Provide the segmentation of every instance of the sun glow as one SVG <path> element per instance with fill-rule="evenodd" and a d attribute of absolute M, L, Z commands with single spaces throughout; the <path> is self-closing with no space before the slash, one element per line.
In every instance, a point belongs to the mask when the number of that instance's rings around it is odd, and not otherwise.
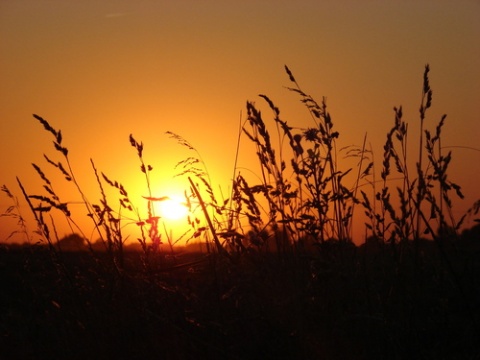
<path fill-rule="evenodd" d="M 186 218 L 188 213 L 188 209 L 185 203 L 185 199 L 180 196 L 176 195 L 170 195 L 161 201 L 157 202 L 156 206 L 161 217 L 166 220 L 171 221 L 181 220 Z"/>

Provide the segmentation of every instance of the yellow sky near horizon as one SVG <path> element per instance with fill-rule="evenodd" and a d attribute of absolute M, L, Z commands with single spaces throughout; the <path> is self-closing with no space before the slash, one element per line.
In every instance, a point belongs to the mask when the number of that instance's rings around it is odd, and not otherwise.
<path fill-rule="evenodd" d="M 93 203 L 99 198 L 90 164 L 91 157 L 99 170 L 141 193 L 145 190 L 135 151 L 128 142 L 129 133 L 145 144 L 145 156 L 155 170 L 159 192 L 181 191 L 186 182 L 173 177 L 173 166 L 190 154 L 165 135 L 167 130 L 179 134 L 195 146 L 205 161 L 213 180 L 227 196 L 232 175 L 240 117 L 245 117 L 245 101 L 255 101 L 269 120 L 271 112 L 257 94 L 267 94 L 281 110 L 282 117 L 295 127 L 311 127 L 311 119 L 294 94 L 284 88 L 290 85 L 282 66 L 288 65 L 304 90 L 319 101 L 325 95 L 335 126 L 340 132 L 339 147 L 361 143 L 366 132 L 379 162 L 387 132 L 394 123 L 393 107 L 403 105 L 405 119 L 410 122 L 411 140 L 418 138 L 418 112 L 425 63 L 431 64 L 430 81 L 433 91 L 433 106 L 427 116 L 426 126 L 433 129 L 442 115 L 447 114 L 442 145 L 479 148 L 480 120 L 480 3 L 476 1 L 378 1 L 205 1 L 65 1 L 3 0 L 0 4 L 0 182 L 21 198 L 15 177 L 19 177 L 31 193 L 41 193 L 40 183 L 30 163 L 44 164 L 43 154 L 54 155 L 50 137 L 32 117 L 33 113 L 40 115 L 62 132 L 76 175 Z M 467 197 L 459 206 L 459 214 L 480 197 L 478 183 L 480 151 L 453 147 L 452 180 L 461 185 Z M 255 170 L 254 152 L 243 137 L 238 167 Z M 12 230 L 12 222 L 0 217 L 0 243 Z M 0 212 L 12 204 L 0 193 Z M 76 192 L 68 201 L 80 201 Z M 62 228 L 58 230 L 62 237 L 69 229 Z"/>

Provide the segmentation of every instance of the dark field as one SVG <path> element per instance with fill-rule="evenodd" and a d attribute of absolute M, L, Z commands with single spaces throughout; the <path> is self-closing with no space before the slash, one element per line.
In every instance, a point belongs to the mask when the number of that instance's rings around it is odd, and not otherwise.
<path fill-rule="evenodd" d="M 159 254 L 145 267 L 141 260 L 141 253 L 129 252 L 125 254 L 123 271 L 118 272 L 106 253 L 72 252 L 53 252 L 41 247 L 15 248 L 2 247 L 0 253 L 0 359 L 267 359 L 480 359 L 479 331 L 480 311 L 480 240 L 477 234 L 454 242 L 442 242 L 441 247 L 431 242 L 407 243 L 395 246 L 370 243 L 361 247 L 336 243 L 326 243 L 313 252 L 262 253 L 251 251 L 231 260 L 218 254 L 185 253 L 174 256 Z"/>

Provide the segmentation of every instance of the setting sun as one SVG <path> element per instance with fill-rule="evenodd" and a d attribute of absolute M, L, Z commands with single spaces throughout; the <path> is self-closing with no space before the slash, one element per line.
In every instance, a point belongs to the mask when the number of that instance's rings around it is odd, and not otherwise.
<path fill-rule="evenodd" d="M 188 209 L 185 203 L 185 200 L 180 196 L 176 195 L 172 195 L 165 198 L 164 200 L 157 202 L 156 206 L 161 217 L 167 220 L 180 220 L 186 217 L 188 212 Z"/>

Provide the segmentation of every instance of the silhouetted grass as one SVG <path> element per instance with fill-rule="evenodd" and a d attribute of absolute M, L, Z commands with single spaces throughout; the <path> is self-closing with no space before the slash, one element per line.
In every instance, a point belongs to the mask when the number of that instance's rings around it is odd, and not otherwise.
<path fill-rule="evenodd" d="M 198 150 L 179 134 L 166 133 L 193 154 L 177 164 L 178 175 L 188 178 L 185 201 L 190 210 L 191 241 L 204 243 L 206 252 L 186 252 L 161 230 L 161 216 L 155 213 L 154 203 L 167 199 L 152 192 L 152 167 L 144 158 L 144 145 L 130 135 L 129 142 L 136 152 L 147 195 L 137 204 L 123 184 L 98 170 L 92 159 L 91 164 L 98 186 L 98 200 L 88 200 L 74 174 L 61 132 L 37 114 L 35 118 L 52 137 L 56 158 L 45 156 L 46 166 L 32 164 L 43 185 L 40 193 L 31 193 L 18 178 L 19 189 L 36 221 L 36 231 L 30 236 L 18 200 L 5 185 L 1 189 L 13 203 L 3 214 L 18 220 L 19 232 L 27 234 L 31 247 L 0 246 L 0 279 L 6 292 L 0 297 L 0 356 L 7 358 L 117 358 L 302 359 L 409 359 L 479 358 L 480 248 L 479 225 L 460 233 L 466 219 L 478 216 L 480 200 L 458 219 L 453 216 L 454 197 L 463 198 L 460 186 L 452 180 L 448 169 L 453 155 L 442 146 L 443 115 L 433 132 L 425 128 L 425 120 L 432 103 L 428 64 L 424 72 L 419 121 L 420 132 L 418 157 L 409 155 L 408 123 L 403 120 L 402 107 L 394 107 L 394 124 L 387 134 L 380 165 L 375 164 L 373 149 L 367 149 L 366 135 L 361 146 L 338 146 L 340 139 L 324 98 L 320 103 L 302 89 L 289 68 L 285 69 L 292 86 L 287 89 L 299 97 L 312 121 L 312 126 L 300 130 L 283 119 L 279 109 L 267 95 L 260 95 L 272 113 L 274 130 L 269 129 L 262 113 L 254 102 L 247 102 L 247 115 L 239 133 L 254 144 L 258 161 L 258 178 L 247 179 L 234 164 L 230 198 L 221 198 Z M 69 202 L 62 199 L 57 190 L 65 185 L 51 181 L 50 170 L 58 174 L 79 193 L 96 235 L 87 237 L 73 217 Z M 352 242 L 354 211 L 364 211 L 366 242 L 358 247 Z M 55 223 L 59 215 L 65 218 L 74 235 L 59 240 Z M 344 156 L 357 159 L 356 168 L 342 168 Z M 134 232 L 136 251 L 125 240 Z"/>

